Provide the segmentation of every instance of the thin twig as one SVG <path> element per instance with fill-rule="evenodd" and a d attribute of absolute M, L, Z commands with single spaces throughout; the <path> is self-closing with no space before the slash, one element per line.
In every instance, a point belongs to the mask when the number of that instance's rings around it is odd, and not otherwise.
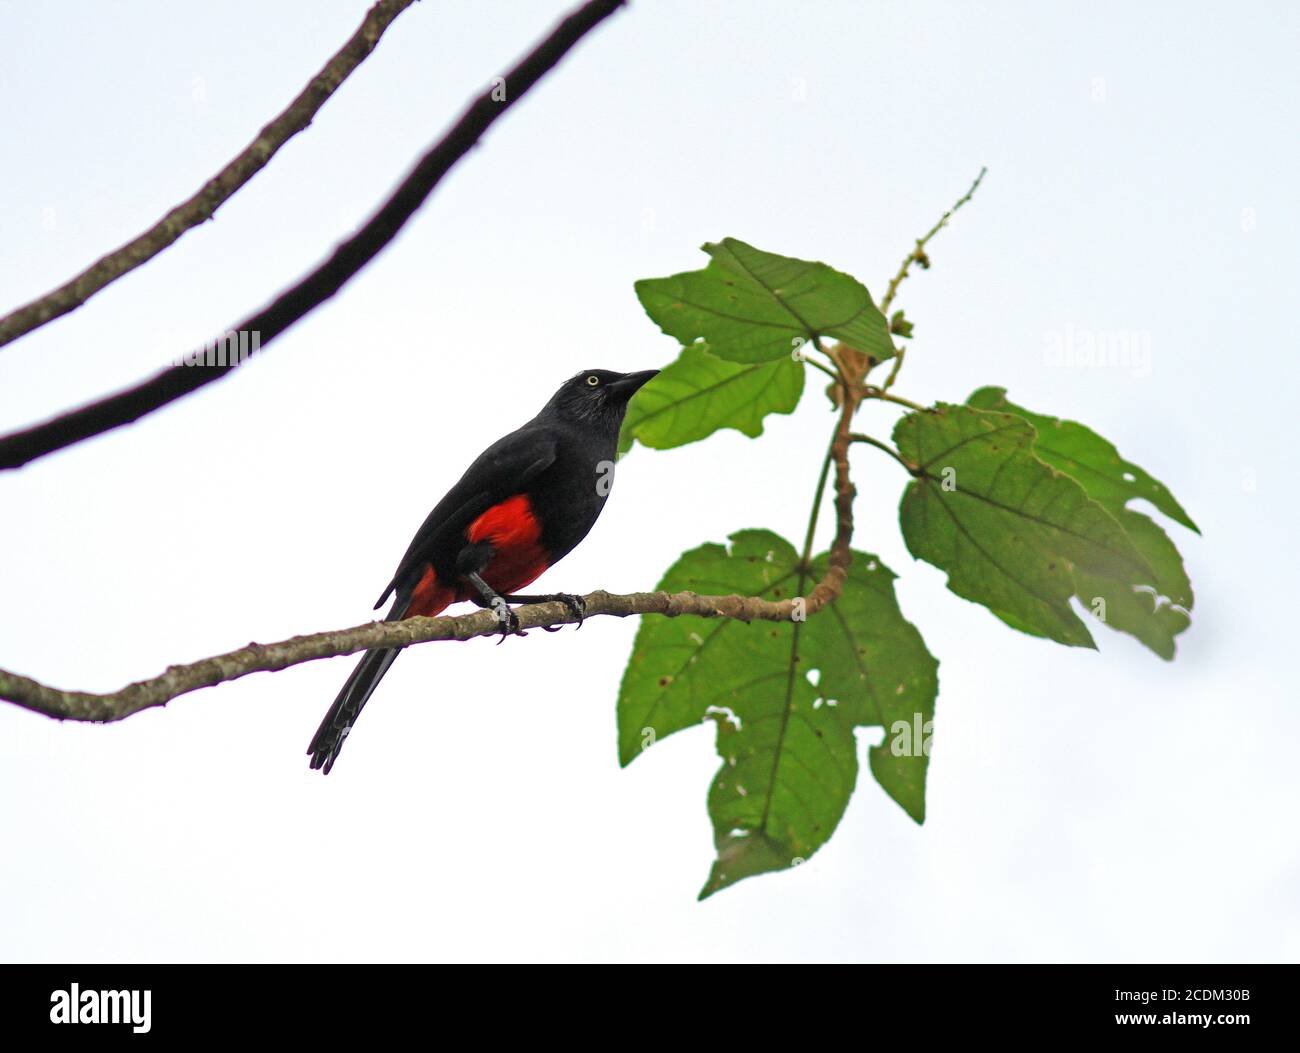
<path fill-rule="evenodd" d="M 328 259 L 266 307 L 231 329 L 257 335 L 262 348 L 336 293 L 389 244 L 454 164 L 473 148 L 492 123 L 555 66 L 579 40 L 617 10 L 626 0 L 591 0 L 565 18 L 529 55 L 472 103 L 446 135 L 426 153 L 390 197 L 358 232 L 340 244 Z M 35 426 L 0 437 L 0 469 L 16 468 L 47 454 L 131 422 L 222 377 L 248 359 L 222 356 L 219 364 L 176 365 L 135 386 Z"/>
<path fill-rule="evenodd" d="M 911 252 L 905 257 L 898 271 L 888 286 L 886 294 L 880 305 L 880 310 L 887 318 L 899 286 L 907 276 L 913 263 L 919 263 L 928 268 L 930 262 L 924 248 L 932 238 L 946 226 L 951 216 L 971 199 L 981 183 L 987 171 L 987 167 L 982 167 L 976 178 L 964 196 L 955 203 L 915 245 Z M 891 387 L 904 361 L 906 346 L 899 348 L 889 375 L 883 385 L 884 391 Z"/>
<path fill-rule="evenodd" d="M 955 203 L 916 244 L 912 250 L 903 260 L 898 271 L 890 283 L 880 305 L 881 312 L 886 313 L 892 304 L 900 284 L 907 277 L 912 264 L 924 261 L 928 262 L 924 249 L 926 245 L 948 222 L 952 215 L 971 199 L 978 188 L 987 171 L 985 166 L 980 171 L 974 182 L 964 196 Z"/>
<path fill-rule="evenodd" d="M 808 596 L 804 616 L 810 616 L 838 598 L 844 586 L 852 560 L 853 504 L 856 493 L 850 474 L 849 449 L 852 420 L 861 402 L 861 386 L 848 381 L 841 371 L 841 404 L 828 455 L 834 465 L 835 482 L 836 531 L 831 548 L 827 571 Z M 814 528 L 824 483 L 819 481 L 815 507 L 810 521 L 809 538 Z M 822 480 L 826 476 L 823 465 Z"/>
<path fill-rule="evenodd" d="M 192 196 L 168 212 L 154 226 L 102 258 L 58 288 L 0 318 L 0 347 L 78 308 L 99 291 L 163 251 L 191 229 L 209 220 L 228 199 L 250 181 L 290 139 L 308 127 L 321 107 L 370 54 L 387 28 L 415 0 L 380 0 L 368 12 L 356 32 L 322 68 L 282 113 L 261 129 L 252 142 Z"/>

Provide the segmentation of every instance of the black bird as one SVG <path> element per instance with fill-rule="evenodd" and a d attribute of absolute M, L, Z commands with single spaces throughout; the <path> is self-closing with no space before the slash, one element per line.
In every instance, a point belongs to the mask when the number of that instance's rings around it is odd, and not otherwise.
<path fill-rule="evenodd" d="M 626 374 L 594 369 L 581 372 L 565 382 L 531 421 L 489 446 L 425 519 L 375 608 L 395 596 L 387 620 L 436 615 L 453 602 L 468 600 L 496 610 L 503 621 L 503 637 L 519 628 L 509 603 L 562 600 L 581 617 L 581 598 L 566 594 L 527 596 L 517 594 L 581 542 L 599 517 L 611 485 L 618 437 L 629 399 L 658 372 L 654 370 Z M 329 773 L 357 716 L 401 649 L 373 649 L 365 653 L 326 715 L 308 748 L 312 768 Z"/>

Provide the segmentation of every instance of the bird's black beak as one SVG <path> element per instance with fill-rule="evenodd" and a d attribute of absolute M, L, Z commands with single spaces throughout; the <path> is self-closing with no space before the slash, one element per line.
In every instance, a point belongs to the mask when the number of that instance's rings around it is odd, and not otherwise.
<path fill-rule="evenodd" d="M 622 375 L 620 379 L 612 382 L 607 386 L 607 390 L 624 399 L 629 399 L 646 383 L 658 374 L 659 370 L 649 370 Z"/>

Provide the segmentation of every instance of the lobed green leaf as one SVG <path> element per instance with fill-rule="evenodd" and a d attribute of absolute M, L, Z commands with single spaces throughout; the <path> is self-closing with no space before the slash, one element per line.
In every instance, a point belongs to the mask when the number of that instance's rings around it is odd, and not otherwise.
<path fill-rule="evenodd" d="M 1041 460 L 1074 479 L 1090 496 L 1112 514 L 1153 573 L 1136 577 L 1126 573 L 1098 574 L 1081 570 L 1076 572 L 1076 593 L 1087 608 L 1112 628 L 1131 634 L 1167 661 L 1175 656 L 1175 637 L 1189 626 L 1194 597 L 1180 554 L 1164 530 L 1147 515 L 1126 507 L 1133 499 L 1145 499 L 1170 518 L 1199 533 L 1198 528 L 1169 491 L 1141 467 L 1122 458 L 1113 444 L 1082 424 L 1036 413 L 1009 402 L 1003 388 L 985 387 L 971 395 L 967 405 L 1013 414 L 1026 420 L 1035 430 L 1034 452 Z"/>
<path fill-rule="evenodd" d="M 701 895 L 705 896 L 753 874 L 790 867 L 806 860 L 831 836 L 854 788 L 858 771 L 854 727 L 884 725 L 886 741 L 871 750 L 870 767 L 881 786 L 919 823 L 924 817 L 924 788 L 937 685 L 937 666 L 914 627 L 901 616 L 893 591 L 894 575 L 873 556 L 857 552 L 842 597 L 806 622 L 749 624 L 692 617 L 643 620 L 623 681 L 618 704 L 619 759 L 624 765 L 668 735 L 711 718 L 717 722 L 717 748 L 724 761 L 708 795 L 718 857 Z M 760 529 L 732 534 L 730 548 L 710 543 L 684 554 L 662 579 L 660 589 L 791 598 L 826 570 L 826 554 L 802 569 L 793 546 L 777 535 Z"/>
<path fill-rule="evenodd" d="M 1115 514 L 1135 498 L 1144 498 L 1166 515 L 1197 533 L 1199 529 L 1166 487 L 1139 466 L 1122 458 L 1112 443 L 1080 423 L 1032 412 L 1008 401 L 1005 388 L 984 386 L 967 399 L 967 405 L 986 410 L 1015 414 L 1027 420 L 1036 430 L 1035 452 L 1042 460 L 1075 479 L 1092 497 Z"/>
<path fill-rule="evenodd" d="M 1112 514 L 1088 496 L 1079 484 L 1034 456 L 1035 428 L 1020 416 L 940 403 L 934 410 L 909 414 L 896 424 L 894 442 L 904 459 L 917 466 L 917 476 L 904 493 L 899 513 L 904 537 L 912 554 L 947 571 L 949 589 L 994 611 L 1007 622 L 1068 645 L 1094 647 L 1092 637 L 1069 603 L 1076 591 L 1075 570 L 1098 577 L 1154 580 L 1154 571 Z"/>
<path fill-rule="evenodd" d="M 733 428 L 752 438 L 763 432 L 763 419 L 769 413 L 793 413 L 803 392 L 805 365 L 788 357 L 764 363 L 736 363 L 717 358 L 699 344 L 683 347 L 679 357 L 639 391 L 628 407 L 619 440 L 619 453 L 626 452 L 635 440 L 655 449 L 666 449 L 698 441 L 723 428 Z"/>
<path fill-rule="evenodd" d="M 646 312 L 664 332 L 686 345 L 702 340 L 716 357 L 735 362 L 766 362 L 789 356 L 804 342 L 822 336 L 833 337 L 881 361 L 895 355 L 887 321 L 873 301 L 866 287 L 852 277 L 823 264 L 768 253 L 733 238 L 725 238 L 719 243 L 702 246 L 712 259 L 704 269 L 636 282 L 635 290 Z"/>

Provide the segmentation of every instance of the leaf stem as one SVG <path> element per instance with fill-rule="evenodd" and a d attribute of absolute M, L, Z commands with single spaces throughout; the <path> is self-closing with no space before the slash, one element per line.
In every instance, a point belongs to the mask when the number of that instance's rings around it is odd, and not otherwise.
<path fill-rule="evenodd" d="M 804 570 L 809 564 L 815 531 L 829 475 L 829 471 L 833 457 L 833 442 L 828 448 L 822 464 L 811 510 L 802 553 L 798 594 L 802 596 Z"/>
<path fill-rule="evenodd" d="M 923 411 L 927 408 L 906 398 L 889 393 L 882 388 L 868 387 L 863 394 L 865 399 L 878 399 L 905 406 L 916 411 Z"/>
<path fill-rule="evenodd" d="M 899 347 L 890 371 L 884 383 L 882 390 L 887 390 L 894 382 L 902 366 L 905 356 L 906 350 L 906 346 Z"/>
<path fill-rule="evenodd" d="M 812 506 L 798 570 L 797 595 L 802 597 L 807 578 L 812 573 L 811 555 L 816 527 L 840 432 L 838 425 L 823 460 Z M 786 679 L 785 702 L 782 712 L 782 719 L 774 752 L 769 787 L 774 785 L 790 714 L 794 680 L 798 669 L 799 644 L 802 619 L 794 618 L 792 627 L 790 660 Z M 769 788 L 758 830 L 766 833 L 774 793 Z M 843 385 L 843 379 L 836 374 L 836 381 Z"/>
<path fill-rule="evenodd" d="M 833 370 L 814 359 L 805 356 L 801 361 L 818 369 L 829 376 L 837 383 L 842 383 L 841 379 L 837 373 Z"/>
<path fill-rule="evenodd" d="M 850 442 L 859 442 L 871 445 L 885 452 L 907 470 L 911 474 L 915 475 L 920 471 L 919 467 L 911 464 L 907 461 L 892 447 L 868 435 L 856 433 L 851 433 L 849 437 Z"/>

